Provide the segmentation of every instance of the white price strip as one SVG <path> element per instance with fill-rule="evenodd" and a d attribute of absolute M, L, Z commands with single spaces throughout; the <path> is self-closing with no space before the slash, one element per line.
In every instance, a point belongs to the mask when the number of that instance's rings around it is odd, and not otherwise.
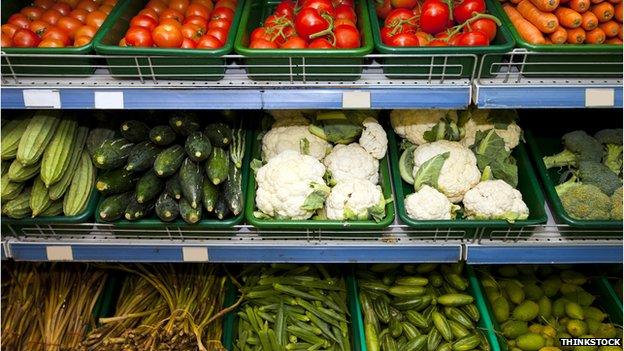
<path fill-rule="evenodd" d="M 73 252 L 71 246 L 47 246 L 46 249 L 47 259 L 50 261 L 73 261 Z"/>
<path fill-rule="evenodd" d="M 38 89 L 36 90 L 30 89 L 28 90 L 23 90 L 24 107 L 29 108 L 37 108 L 60 109 L 61 107 L 61 103 L 60 94 L 58 90 L 42 90 Z"/>
<path fill-rule="evenodd" d="M 585 107 L 613 107 L 615 99 L 614 98 L 614 89 L 604 88 L 603 89 L 597 88 L 589 88 L 585 90 Z"/>
<path fill-rule="evenodd" d="M 345 91 L 342 95 L 342 107 L 349 109 L 370 109 L 371 103 L 370 92 L 366 91 Z"/>
<path fill-rule="evenodd" d="M 208 249 L 204 247 L 182 247 L 183 262 L 208 262 L 209 260 Z"/>
<path fill-rule="evenodd" d="M 123 92 L 108 92 L 96 91 L 94 94 L 94 107 L 97 109 L 124 109 L 124 96 Z"/>

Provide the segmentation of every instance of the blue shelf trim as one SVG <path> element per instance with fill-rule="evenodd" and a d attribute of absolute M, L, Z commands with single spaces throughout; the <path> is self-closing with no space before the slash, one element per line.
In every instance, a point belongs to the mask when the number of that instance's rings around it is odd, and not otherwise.
<path fill-rule="evenodd" d="M 550 264 L 555 263 L 559 264 L 572 263 L 622 263 L 623 257 L 621 246 L 611 245 L 571 246 L 524 246 L 519 244 L 512 246 L 497 246 L 493 245 L 481 246 L 467 246 L 466 259 L 468 263 L 475 264 L 505 264 L 510 263 L 525 264 L 529 263 L 534 264 Z"/>
<path fill-rule="evenodd" d="M 585 93 L 587 88 L 604 88 L 590 86 L 586 87 L 571 86 L 563 87 L 522 87 L 480 86 L 478 91 L 477 106 L 485 108 L 585 108 Z M 614 89 L 614 107 L 618 108 L 622 108 L 623 104 L 623 96 L 622 87 L 609 86 L 605 88 Z"/>

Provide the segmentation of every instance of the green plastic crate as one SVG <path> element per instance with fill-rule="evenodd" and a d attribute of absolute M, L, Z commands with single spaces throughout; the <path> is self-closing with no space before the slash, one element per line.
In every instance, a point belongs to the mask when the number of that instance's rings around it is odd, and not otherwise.
<path fill-rule="evenodd" d="M 47 74 L 82 75 L 86 76 L 93 74 L 96 65 L 101 64 L 99 59 L 87 57 L 65 57 L 61 58 L 57 57 L 44 57 L 39 55 L 87 55 L 92 54 L 94 45 L 95 38 L 89 43 L 81 47 L 47 48 L 2 48 L 2 51 L 7 54 L 13 54 L 28 55 L 28 57 L 12 57 L 8 58 L 12 67 L 13 71 L 8 66 L 7 57 L 3 57 L 1 70 L 2 76 L 11 77 L 13 72 L 18 75 L 42 75 Z M 19 11 L 23 6 L 27 6 L 32 2 L 21 0 L 19 1 L 4 1 L 0 4 L 2 15 L 2 23 L 5 23 L 11 15 Z M 102 32 L 105 27 L 111 25 L 118 10 L 126 0 L 120 0 L 108 16 L 96 36 Z M 19 65 L 29 65 L 25 67 Z"/>
<path fill-rule="evenodd" d="M 111 74 L 117 78 L 171 79 L 221 80 L 224 74 L 226 60 L 222 56 L 230 53 L 233 49 L 234 38 L 241 15 L 244 0 L 239 0 L 234 18 L 230 27 L 227 40 L 223 47 L 214 50 L 198 49 L 122 47 L 117 44 L 124 37 L 131 20 L 144 6 L 149 1 L 145 0 L 126 0 L 119 8 L 111 22 L 102 26 L 102 30 L 94 39 L 95 50 L 99 54 L 103 55 L 120 56 L 106 58 Z M 136 56 L 148 56 L 151 58 L 136 58 Z"/>
<path fill-rule="evenodd" d="M 478 55 L 491 54 L 485 57 L 483 65 L 484 70 L 480 73 L 482 77 L 491 76 L 485 69 L 493 63 L 502 61 L 503 54 L 514 48 L 514 40 L 509 29 L 504 25 L 499 27 L 493 42 L 489 46 L 471 47 L 395 47 L 384 44 L 381 39 L 381 31 L 384 21 L 377 16 L 373 0 L 369 0 L 369 15 L 373 23 L 372 28 L 376 51 L 385 54 L 410 55 L 464 55 L 473 54 Z M 446 56 L 432 57 L 422 56 L 424 57 L 392 57 L 382 59 L 384 73 L 387 77 L 397 79 L 427 79 L 430 75 L 433 79 L 437 77 L 454 78 L 470 78 L 481 60 L 475 58 Z M 499 9 L 494 5 L 497 1 L 491 0 L 486 0 L 486 4 L 488 13 L 500 19 L 502 16 Z M 420 65 L 410 67 L 407 65 Z"/>
<path fill-rule="evenodd" d="M 259 219 L 254 216 L 254 211 L 256 211 L 255 201 L 256 193 L 256 186 L 255 175 L 253 173 L 249 175 L 249 184 L 247 188 L 245 213 L 247 222 L 259 229 L 308 229 L 341 230 L 346 231 L 344 235 L 349 235 L 348 230 L 380 230 L 387 227 L 393 222 L 395 214 L 394 207 L 392 202 L 386 204 L 386 217 L 378 223 L 373 220 L 357 221 L 315 220 L 310 219 L 306 220 L 285 220 Z M 379 161 L 380 175 L 380 184 L 384 197 L 387 199 L 392 197 L 392 188 L 387 158 L 387 156 Z M 252 154 L 252 159 L 261 159 L 261 141 L 255 136 Z"/>
<path fill-rule="evenodd" d="M 250 79 L 259 80 L 275 80 L 280 81 L 303 80 L 305 75 L 305 80 L 350 81 L 357 80 L 361 75 L 364 56 L 372 52 L 374 48 L 366 0 L 356 0 L 358 19 L 358 25 L 362 39 L 362 47 L 353 49 L 249 49 L 249 36 L 252 31 L 263 23 L 264 19 L 270 15 L 280 0 L 259 0 L 257 1 L 247 1 L 236 38 L 235 48 L 236 52 L 244 56 L 243 61 Z M 302 67 L 305 59 L 305 72 Z"/>
<path fill-rule="evenodd" d="M 480 227 L 482 235 L 487 236 L 497 232 L 503 232 L 508 229 L 517 230 L 525 226 L 546 223 L 547 219 L 544 207 L 544 199 L 536 176 L 530 163 L 525 146 L 521 143 L 515 148 L 512 154 L 517 159 L 518 171 L 518 190 L 522 193 L 524 201 L 528 207 L 530 212 L 528 219 L 515 221 L 514 223 L 509 223 L 503 220 L 470 220 L 466 219 L 448 220 L 433 220 L 427 221 L 411 219 L 408 215 L 405 206 L 405 196 L 413 192 L 413 186 L 402 180 L 399 169 L 399 143 L 395 134 L 391 129 L 388 134 L 389 145 L 396 203 L 398 208 L 398 215 L 404 223 L 411 227 L 441 233 L 448 233 L 452 237 L 458 231 L 464 230 L 466 238 L 474 237 Z M 522 236 L 531 235 L 531 231 L 522 231 Z M 420 234 L 430 236 L 431 232 Z"/>

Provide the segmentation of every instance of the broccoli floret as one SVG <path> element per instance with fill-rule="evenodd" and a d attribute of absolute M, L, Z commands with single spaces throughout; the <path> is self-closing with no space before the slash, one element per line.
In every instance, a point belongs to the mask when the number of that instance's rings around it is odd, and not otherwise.
<path fill-rule="evenodd" d="M 603 151 L 602 145 L 595 139 L 584 131 L 578 130 L 566 134 L 561 138 L 566 149 L 559 153 L 551 156 L 547 156 L 543 158 L 546 168 L 570 166 L 576 166 L 581 161 L 594 161 L 598 162 L 602 161 Z"/>
<path fill-rule="evenodd" d="M 604 129 L 597 132 L 593 137 L 598 141 L 603 144 L 617 144 L 621 145 L 623 142 L 623 134 L 622 136 L 623 130 L 621 129 Z"/>
<path fill-rule="evenodd" d="M 622 186 L 622 182 L 617 175 L 610 170 L 607 166 L 599 162 L 585 161 L 579 162 L 578 176 L 583 183 L 588 184 L 592 184 L 596 186 L 609 196 L 613 194 L 616 189 Z"/>
<path fill-rule="evenodd" d="M 568 181 L 557 186 L 556 189 L 565 210 L 572 218 L 579 219 L 594 220 L 609 219 L 611 216 L 611 199 L 596 186 L 589 184 L 584 184 L 580 182 L 575 182 L 574 177 Z"/>
<path fill-rule="evenodd" d="M 543 161 L 547 169 L 558 167 L 572 166 L 577 164 L 578 157 L 575 153 L 565 148 L 563 151 L 557 154 L 543 157 Z"/>
<path fill-rule="evenodd" d="M 596 139 L 605 146 L 606 152 L 602 160 L 603 163 L 616 174 L 620 174 L 622 167 L 623 138 L 622 134 L 623 130 L 621 129 L 603 129 L 595 134 Z"/>
<path fill-rule="evenodd" d="M 615 191 L 611 197 L 612 208 L 611 209 L 611 219 L 618 220 L 622 220 L 623 218 L 623 191 L 622 186 Z"/>

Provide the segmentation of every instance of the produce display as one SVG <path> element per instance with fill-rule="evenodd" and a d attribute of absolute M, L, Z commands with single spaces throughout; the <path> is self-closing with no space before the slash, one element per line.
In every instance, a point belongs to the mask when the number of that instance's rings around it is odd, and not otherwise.
<path fill-rule="evenodd" d="M 463 264 L 444 265 L 432 264 L 409 265 L 389 264 L 375 264 L 366 269 L 357 269 L 356 274 L 360 290 L 359 295 L 364 321 L 364 330 L 367 351 L 392 350 L 412 351 L 419 350 L 445 350 L 449 351 L 490 350 L 489 342 L 477 324 L 482 317 L 474 302 L 475 298 L 468 292 L 469 284 L 463 274 Z"/>
<path fill-rule="evenodd" d="M 396 134 L 403 138 L 401 142 L 402 153 L 399 160 L 399 168 L 401 177 L 405 182 L 414 186 L 414 192 L 406 196 L 405 205 L 408 217 L 418 220 L 448 220 L 461 218 L 479 220 L 505 220 L 509 222 L 527 219 L 530 211 L 522 198 L 522 194 L 515 189 L 518 183 L 518 168 L 512 152 L 522 139 L 522 131 L 515 121 L 517 116 L 515 111 L 496 111 L 469 109 L 464 111 L 440 110 L 393 110 L 390 116 L 391 123 Z"/>
<path fill-rule="evenodd" d="M 40 265 L 27 263 L 11 264 L 3 262 L 2 307 L 2 331 L 1 350 L 25 351 L 75 350 L 85 335 L 87 328 L 93 325 L 92 313 L 103 290 L 107 276 L 105 272 L 86 265 Z"/>
<path fill-rule="evenodd" d="M 249 47 L 253 49 L 335 49 L 352 49 L 361 47 L 361 34 L 358 28 L 358 17 L 355 9 L 354 0 L 306 0 L 299 2 L 291 0 L 282 0 L 275 8 L 272 14 L 266 18 L 261 26 L 253 30 L 250 36 Z"/>
<path fill-rule="evenodd" d="M 255 201 L 257 211 L 253 214 L 255 218 L 268 219 L 306 220 L 311 218 L 321 220 L 381 220 L 386 216 L 385 209 L 387 203 L 379 183 L 379 160 L 384 158 L 387 148 L 387 135 L 377 121 L 375 112 L 345 111 L 316 112 L 311 111 L 285 111 L 272 113 L 275 120 L 270 129 L 261 136 L 262 161 L 254 160 L 253 165 L 257 187 Z"/>
<path fill-rule="evenodd" d="M 180 111 L 161 119 L 156 116 L 149 118 L 152 125 L 138 120 L 127 120 L 120 124 L 120 137 L 115 136 L 115 130 L 100 128 L 91 132 L 88 143 L 93 164 L 101 170 L 95 185 L 105 198 L 100 203 L 97 214 L 103 221 L 115 221 L 121 218 L 134 221 L 151 216 L 154 212 L 161 221 L 170 222 L 180 217 L 189 224 L 194 224 L 205 218 L 212 217 L 220 220 L 237 215 L 243 211 L 242 171 L 245 143 L 244 131 L 240 128 L 233 129 L 227 124 L 238 124 L 236 117 L 228 115 L 229 121 L 207 123 L 205 127 L 196 113 Z"/>
<path fill-rule="evenodd" d="M 41 110 L 32 114 L 27 114 L 9 121 L 3 126 L 0 142 L 2 165 L 1 187 L 2 213 L 10 218 L 19 219 L 28 217 L 77 216 L 86 210 L 95 183 L 96 171 L 90 161 L 88 153 L 84 148 L 89 129 L 79 123 L 75 117 L 69 114 L 63 114 L 59 111 Z"/>
<path fill-rule="evenodd" d="M 377 16 L 384 22 L 381 31 L 381 39 L 384 44 L 395 47 L 434 46 L 487 46 L 496 38 L 497 28 L 501 24 L 498 18 L 487 13 L 486 5 L 484 0 L 468 0 L 454 1 L 432 0 L 384 0 L 375 2 Z"/>
<path fill-rule="evenodd" d="M 79 47 L 89 44 L 116 4 L 118 0 L 36 0 L 31 4 L 23 8 L 17 13 L 11 15 L 6 23 L 1 26 L 1 47 L 38 47 L 55 48 L 72 46 Z"/>
<path fill-rule="evenodd" d="M 482 284 L 491 306 L 492 316 L 500 325 L 500 331 L 506 340 L 509 349 L 518 349 L 524 351 L 536 351 L 548 346 L 548 350 L 556 351 L 569 349 L 560 345 L 560 338 L 622 338 L 622 328 L 613 324 L 598 302 L 607 296 L 598 296 L 591 293 L 589 278 L 572 266 L 560 268 L 548 265 L 538 266 L 514 266 L 484 267 L 479 269 Z M 600 347 L 599 350 L 607 350 L 610 348 Z M 620 346 L 613 350 L 621 350 Z"/>
<path fill-rule="evenodd" d="M 233 351 L 254 350 L 329 350 L 351 351 L 350 330 L 351 320 L 356 317 L 349 314 L 347 303 L 347 290 L 345 282 L 341 276 L 339 268 L 320 265 L 273 264 L 269 266 L 251 265 L 243 268 L 240 277 L 243 283 L 242 291 L 244 300 L 238 313 L 238 324 Z"/>
<path fill-rule="evenodd" d="M 217 49 L 223 47 L 228 39 L 229 31 L 235 16 L 237 5 L 237 0 L 219 0 L 213 4 L 212 0 L 150 0 L 140 12 L 130 20 L 130 26 L 125 35 L 119 42 L 119 46 L 172 48 L 193 49 Z"/>
<path fill-rule="evenodd" d="M 524 40 L 531 44 L 622 44 L 622 2 L 618 0 L 562 0 L 547 1 L 541 0 L 510 0 L 503 4 L 503 8 L 513 25 Z"/>
<path fill-rule="evenodd" d="M 557 154 L 543 157 L 543 161 L 546 168 L 563 168 L 560 180 L 560 184 L 555 187 L 556 191 L 567 214 L 576 219 L 599 220 L 622 220 L 622 154 L 623 146 L 622 129 L 603 129 L 592 136 L 581 130 L 572 131 L 562 136 L 564 150 Z"/>

